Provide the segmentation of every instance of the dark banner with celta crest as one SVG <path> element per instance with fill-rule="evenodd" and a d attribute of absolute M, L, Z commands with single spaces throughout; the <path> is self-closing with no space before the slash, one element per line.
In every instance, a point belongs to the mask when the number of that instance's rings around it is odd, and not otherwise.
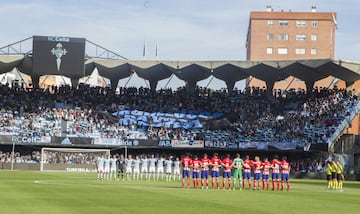
<path fill-rule="evenodd" d="M 61 75 L 66 76 L 70 78 L 78 78 L 84 76 L 84 68 L 85 46 L 85 38 L 76 38 L 57 36 L 33 36 L 33 73 L 40 76 L 43 75 Z"/>

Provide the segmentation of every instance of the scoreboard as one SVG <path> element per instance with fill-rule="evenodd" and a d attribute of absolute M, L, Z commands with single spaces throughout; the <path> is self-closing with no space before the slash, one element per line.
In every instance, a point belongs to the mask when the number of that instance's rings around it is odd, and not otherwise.
<path fill-rule="evenodd" d="M 85 38 L 57 37 L 59 36 L 33 36 L 33 73 L 34 73 L 40 76 L 43 75 L 61 75 L 66 76 L 72 78 L 79 78 L 84 76 L 84 68 L 85 46 Z"/>

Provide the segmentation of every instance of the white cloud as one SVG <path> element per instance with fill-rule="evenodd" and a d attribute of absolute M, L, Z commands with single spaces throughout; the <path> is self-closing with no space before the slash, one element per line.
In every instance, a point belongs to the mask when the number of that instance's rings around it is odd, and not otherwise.
<path fill-rule="evenodd" d="M 76 37 L 83 37 L 130 59 L 142 59 L 143 44 L 146 40 L 147 59 L 155 59 L 155 49 L 157 43 L 159 55 L 156 59 L 177 60 L 244 60 L 246 51 L 245 43 L 250 11 L 264 11 L 267 5 L 271 4 L 274 10 L 310 11 L 312 6 L 317 6 L 318 12 L 333 11 L 337 13 L 339 28 L 336 33 L 335 57 L 348 60 L 359 61 L 360 39 L 359 41 L 360 30 L 357 26 L 358 12 L 360 1 L 356 0 L 349 0 L 345 2 L 341 0 L 305 0 L 301 1 L 267 0 L 256 0 L 250 1 L 228 0 L 223 1 L 213 0 L 200 1 L 188 0 L 107 0 L 103 1 L 93 0 L 65 0 L 59 1 L 37 0 L 24 0 L 20 1 L 2 0 L 0 10 L 0 20 L 2 20 L 2 31 L 0 31 L 0 47 L 34 35 L 58 35 Z M 165 87 L 167 83 L 174 88 L 183 86 L 184 82 L 175 78 L 159 81 L 158 88 Z M 135 76 L 128 82 L 128 86 L 147 86 L 144 81 Z M 209 84 L 216 89 L 222 88 L 226 85 L 221 80 L 214 80 Z M 238 81 L 236 87 L 243 88 L 245 81 Z M 205 86 L 211 81 L 207 79 L 198 83 Z M 129 79 L 122 79 L 119 84 L 124 86 Z"/>
<path fill-rule="evenodd" d="M 350 0 L 345 4 L 340 0 L 316 0 L 292 1 L 274 0 L 270 2 L 265 0 L 243 1 L 234 0 L 220 1 L 210 0 L 204 1 L 182 0 L 110 0 L 106 1 L 84 0 L 77 1 L 73 0 L 52 1 L 38 0 L 10 1 L 3 1 L 0 10 L 0 17 L 3 29 L 0 33 L 1 42 L 0 47 L 32 35 L 59 35 L 79 37 L 84 37 L 131 59 L 142 59 L 143 42 L 147 41 L 149 58 L 154 57 L 156 44 L 159 45 L 159 59 L 182 59 L 195 60 L 232 59 L 245 60 L 245 42 L 248 25 L 249 11 L 264 11 L 266 7 L 270 3 L 275 10 L 310 11 L 312 5 L 316 5 L 319 11 L 337 11 L 339 28 L 336 37 L 336 56 L 345 57 L 352 61 L 358 58 L 357 49 L 359 42 L 358 37 L 360 29 L 356 28 L 357 10 L 360 6 L 360 1 Z"/>

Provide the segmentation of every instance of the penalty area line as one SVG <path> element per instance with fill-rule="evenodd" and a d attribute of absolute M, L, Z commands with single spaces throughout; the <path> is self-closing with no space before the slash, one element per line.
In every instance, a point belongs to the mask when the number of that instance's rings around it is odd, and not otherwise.
<path fill-rule="evenodd" d="M 34 184 L 51 185 L 68 186 L 69 186 L 77 185 L 82 186 L 100 187 L 104 185 L 102 185 L 98 183 L 92 182 L 86 182 L 87 180 L 77 182 L 61 180 L 34 180 L 33 182 Z"/>

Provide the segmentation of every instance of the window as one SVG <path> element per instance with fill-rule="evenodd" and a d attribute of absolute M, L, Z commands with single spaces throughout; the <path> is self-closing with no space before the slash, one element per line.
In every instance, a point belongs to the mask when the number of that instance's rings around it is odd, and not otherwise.
<path fill-rule="evenodd" d="M 281 40 L 288 40 L 288 34 L 279 34 L 279 35 L 278 39 Z"/>
<path fill-rule="evenodd" d="M 296 40 L 298 41 L 302 41 L 306 40 L 306 35 L 298 34 L 296 36 Z"/>
<path fill-rule="evenodd" d="M 273 34 L 267 34 L 267 40 L 273 40 Z"/>
<path fill-rule="evenodd" d="M 312 23 L 312 27 L 318 27 L 318 21 L 317 20 L 313 20 Z"/>
<path fill-rule="evenodd" d="M 273 25 L 273 20 L 268 20 L 267 23 L 268 27 L 272 27 Z"/>
<path fill-rule="evenodd" d="M 286 20 L 279 20 L 279 26 L 288 26 L 288 21 Z"/>
<path fill-rule="evenodd" d="M 299 27 L 306 27 L 306 21 L 304 20 L 297 20 L 296 22 L 296 26 Z"/>
<path fill-rule="evenodd" d="M 311 50 L 311 55 L 317 55 L 317 49 L 313 48 Z"/>
<path fill-rule="evenodd" d="M 312 34 L 311 36 L 311 40 L 314 41 L 318 40 L 317 39 L 317 35 L 316 34 Z"/>
<path fill-rule="evenodd" d="M 295 52 L 297 56 L 298 55 L 305 55 L 306 53 L 305 49 L 303 48 L 296 48 Z"/>
<path fill-rule="evenodd" d="M 278 48 L 278 54 L 282 55 L 287 54 L 288 54 L 288 49 L 286 48 Z"/>
<path fill-rule="evenodd" d="M 273 48 L 269 47 L 271 48 L 267 48 L 266 51 L 267 54 L 273 54 Z"/>

